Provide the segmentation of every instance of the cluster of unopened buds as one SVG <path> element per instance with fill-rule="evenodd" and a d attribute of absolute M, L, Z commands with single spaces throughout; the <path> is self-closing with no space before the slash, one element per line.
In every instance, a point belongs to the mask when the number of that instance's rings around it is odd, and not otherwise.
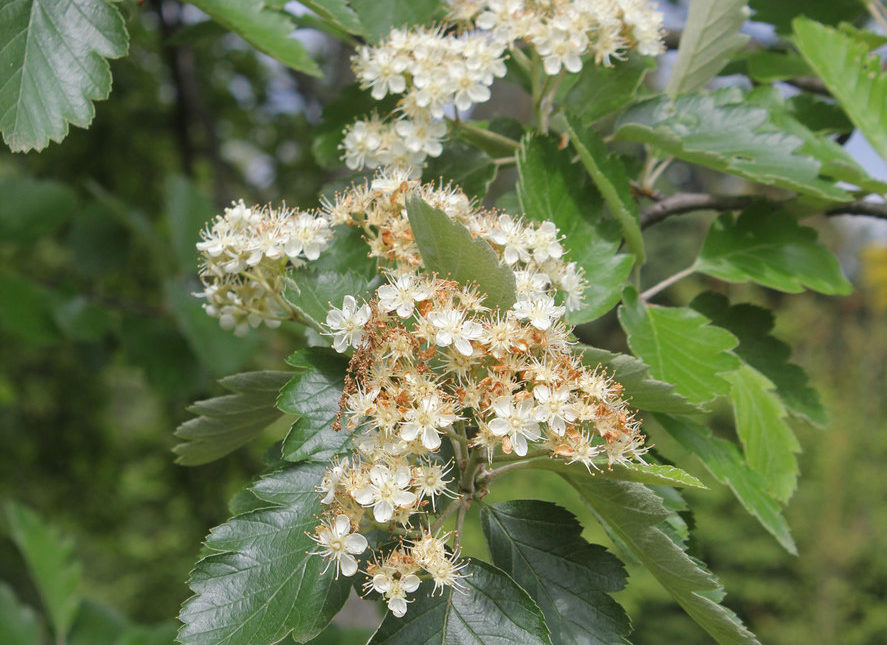
<path fill-rule="evenodd" d="M 247 208 L 242 201 L 233 204 L 206 227 L 197 246 L 202 258 L 200 276 L 205 289 L 197 296 L 207 299 L 204 308 L 208 314 L 218 318 L 221 326 L 242 335 L 263 323 L 273 328 L 289 317 L 289 309 L 281 299 L 287 266 L 297 267 L 317 258 L 328 246 L 332 236 L 329 222 L 325 216 L 286 208 L 255 207 Z"/>
<path fill-rule="evenodd" d="M 540 57 L 544 71 L 549 76 L 581 71 L 584 59 L 593 58 L 595 64 L 611 65 L 614 59 L 623 59 L 632 47 L 643 55 L 658 55 L 662 49 L 662 14 L 646 0 L 453 0 L 448 23 L 437 28 L 394 29 L 380 44 L 362 47 L 351 61 L 358 79 L 377 101 L 389 95 L 402 95 L 395 114 L 361 119 L 347 127 L 342 145 L 345 163 L 352 169 L 389 165 L 418 172 L 426 158 L 440 156 L 447 128 L 444 117 L 449 108 L 464 112 L 490 98 L 493 81 L 506 75 L 506 60 L 510 54 L 527 59 L 523 49 L 531 48 Z"/>
<path fill-rule="evenodd" d="M 346 295 L 341 308 L 332 308 L 326 321 L 338 350 L 353 350 L 342 401 L 341 432 L 351 432 L 352 455 L 330 465 L 319 491 L 328 510 L 328 521 L 317 528 L 318 553 L 330 559 L 344 576 L 359 571 L 353 557 L 368 547 L 360 532 L 383 528 L 402 537 L 391 551 L 378 547 L 366 569 L 366 588 L 383 594 L 392 613 L 400 617 L 407 610 L 408 595 L 420 588 L 423 577 L 432 580 L 435 591 L 460 583 L 459 549 L 447 550 L 446 535 L 437 535 L 446 510 L 435 520 L 441 497 L 452 497 L 456 506 L 484 493 L 495 463 L 525 458 L 558 458 L 594 469 L 602 465 L 639 463 L 646 448 L 637 420 L 621 396 L 622 388 L 600 369 L 586 367 L 572 348 L 570 329 L 562 320 L 564 308 L 552 304 L 551 295 L 522 299 L 506 310 L 485 308 L 483 296 L 470 287 L 417 272 L 392 272 L 367 303 Z M 458 473 L 457 486 L 447 475 Z M 341 546 L 331 546 L 332 534 Z"/>

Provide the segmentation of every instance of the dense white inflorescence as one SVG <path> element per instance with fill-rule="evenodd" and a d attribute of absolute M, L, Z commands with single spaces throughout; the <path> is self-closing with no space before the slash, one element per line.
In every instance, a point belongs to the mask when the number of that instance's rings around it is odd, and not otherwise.
<path fill-rule="evenodd" d="M 361 47 L 352 60 L 357 79 L 378 101 L 390 94 L 402 96 L 395 114 L 358 120 L 346 129 L 342 146 L 346 165 L 352 169 L 392 166 L 418 173 L 426 157 L 439 157 L 447 130 L 444 115 L 450 106 L 462 112 L 490 99 L 493 81 L 506 75 L 506 59 L 515 52 L 526 50 L 538 55 L 547 76 L 579 72 L 588 58 L 601 65 L 612 65 L 615 59 L 623 59 L 632 48 L 644 56 L 661 54 L 662 14 L 646 0 L 453 0 L 450 9 L 450 24 L 436 28 L 395 29 L 378 45 Z"/>

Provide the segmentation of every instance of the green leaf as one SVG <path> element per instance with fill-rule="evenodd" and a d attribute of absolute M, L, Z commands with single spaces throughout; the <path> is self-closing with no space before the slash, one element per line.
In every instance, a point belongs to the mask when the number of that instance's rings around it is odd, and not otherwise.
<path fill-rule="evenodd" d="M 43 181 L 26 178 L 0 179 L 0 194 L 3 198 L 0 202 L 0 238 L 6 243 L 31 244 L 51 235 L 63 225 L 78 209 L 77 195 L 66 185 L 51 181 Z"/>
<path fill-rule="evenodd" d="M 289 271 L 287 285 L 284 296 L 297 310 L 319 329 L 324 323 L 331 306 L 340 307 L 345 296 L 352 295 L 359 298 L 368 295 L 369 282 L 364 278 L 351 272 L 339 273 L 329 271 L 317 272 L 307 267 Z"/>
<path fill-rule="evenodd" d="M 330 349 L 314 347 L 301 350 L 289 357 L 287 362 L 297 369 L 297 373 L 281 390 L 276 405 L 282 411 L 300 415 L 285 438 L 282 447 L 282 458 L 288 461 L 295 462 L 308 460 L 326 462 L 345 448 L 351 440 L 351 434 L 347 429 L 333 430 L 333 424 L 339 412 L 339 403 L 343 393 L 347 360 Z"/>
<path fill-rule="evenodd" d="M 223 388 L 233 393 L 193 403 L 187 410 L 198 416 L 183 423 L 176 429 L 175 435 L 184 441 L 172 449 L 177 455 L 176 463 L 191 466 L 204 464 L 225 456 L 259 436 L 263 430 L 280 419 L 282 414 L 275 406 L 280 391 L 292 377 L 292 372 L 268 371 L 257 371 L 228 376 L 219 381 Z"/>
<path fill-rule="evenodd" d="M 735 102 L 729 94 L 701 93 L 681 96 L 673 101 L 664 96 L 652 98 L 628 108 L 619 119 L 615 136 L 620 139 L 649 144 L 680 159 L 752 181 L 834 201 L 849 201 L 851 196 L 831 183 L 818 177 L 822 165 L 812 157 L 800 154 L 797 149 L 804 143 L 800 137 L 774 129 L 766 109 Z"/>
<path fill-rule="evenodd" d="M 753 281 L 768 287 L 790 293 L 798 293 L 808 288 L 830 295 L 851 293 L 852 287 L 843 276 L 836 258 L 817 241 L 817 234 L 814 229 L 800 226 L 795 217 L 783 211 L 776 211 L 768 204 L 761 203 L 749 207 L 736 219 L 729 213 L 722 214 L 712 225 L 694 267 L 698 271 L 729 282 L 742 282 Z"/>
<path fill-rule="evenodd" d="M 729 383 L 718 375 L 738 369 L 740 360 L 730 352 L 737 344 L 737 338 L 727 331 L 711 325 L 709 320 L 692 309 L 663 307 L 644 303 L 633 288 L 627 288 L 623 297 L 624 304 L 618 310 L 619 320 L 628 337 L 628 343 L 633 353 L 649 365 L 653 376 L 674 385 L 676 391 L 694 403 L 704 403 L 729 392 Z"/>
<path fill-rule="evenodd" d="M 619 301 L 622 288 L 633 266 L 633 256 L 618 253 L 621 238 L 618 227 L 611 221 L 603 221 L 602 198 L 594 187 L 587 184 L 581 168 L 570 162 L 568 153 L 558 150 L 555 140 L 547 138 L 526 136 L 522 141 L 517 158 L 519 181 L 517 189 L 521 207 L 528 218 L 537 221 L 550 220 L 558 227 L 568 252 L 567 261 L 576 261 L 583 270 L 589 285 L 584 294 L 582 309 L 569 314 L 570 321 L 575 324 L 591 321 L 611 310 Z"/>
<path fill-rule="evenodd" d="M 694 454 L 702 463 L 711 475 L 720 482 L 727 485 L 750 514 L 790 553 L 797 555 L 797 550 L 788 525 L 782 514 L 780 506 L 768 492 L 767 483 L 763 476 L 749 467 L 738 447 L 730 441 L 714 437 L 706 427 L 690 419 L 656 415 L 656 419 L 664 429 L 688 451 Z"/>
<path fill-rule="evenodd" d="M 799 94 L 786 100 L 785 105 L 791 116 L 813 132 L 821 135 L 834 134 L 849 134 L 855 128 L 840 106 L 809 94 Z"/>
<path fill-rule="evenodd" d="M 32 608 L 19 602 L 11 588 L 4 583 L 0 581 L 0 642 L 9 645 L 42 645 L 44 641 L 43 628 L 39 616 Z"/>
<path fill-rule="evenodd" d="M 822 427 L 828 423 L 828 416 L 815 389 L 810 385 L 808 376 L 802 368 L 790 362 L 791 350 L 789 345 L 771 335 L 774 324 L 774 316 L 770 310 L 745 303 L 731 306 L 725 296 L 708 291 L 699 295 L 690 303 L 691 307 L 711 319 L 713 323 L 728 330 L 739 339 L 739 345 L 734 351 L 740 358 L 772 381 L 782 401 L 790 412 Z"/>
<path fill-rule="evenodd" d="M 556 102 L 577 116 L 581 126 L 588 127 L 597 121 L 634 101 L 648 71 L 655 67 L 655 59 L 650 57 L 632 56 L 626 61 L 616 61 L 613 66 L 597 65 L 587 65 L 579 74 L 568 74 L 561 85 Z"/>
<path fill-rule="evenodd" d="M 483 200 L 487 193 L 490 185 L 496 177 L 497 167 L 489 155 L 476 147 L 462 142 L 457 141 L 447 143 L 441 156 L 428 159 L 423 175 L 423 181 L 430 182 L 435 182 L 442 179 L 445 183 L 451 181 L 462 189 L 468 197 Z"/>
<path fill-rule="evenodd" d="M 443 277 L 448 276 L 452 279 L 463 284 L 471 283 L 476 284 L 481 292 L 486 294 L 485 305 L 492 308 L 509 309 L 515 302 L 515 278 L 513 272 L 505 265 L 500 263 L 494 250 L 485 240 L 473 237 L 464 225 L 448 217 L 442 210 L 432 207 L 417 195 L 409 195 L 407 199 L 407 210 L 412 231 L 426 269 Z"/>
<path fill-rule="evenodd" d="M 622 644 L 630 631 L 630 622 L 624 611 L 609 594 L 624 589 L 626 581 L 626 573 L 621 562 L 601 546 L 590 544 L 581 537 L 582 527 L 574 515 L 554 503 L 531 500 L 518 500 L 483 507 L 481 514 L 482 527 L 494 564 L 512 577 L 536 602 L 543 613 L 554 643 L 567 644 Z"/>
<path fill-rule="evenodd" d="M 754 21 L 765 22 L 774 25 L 779 33 L 792 33 L 792 22 L 797 16 L 802 15 L 822 23 L 837 24 L 842 21 L 853 21 L 866 12 L 863 0 L 798 0 L 778 2 L 771 0 L 750 0 L 749 4 L 754 11 Z"/>
<path fill-rule="evenodd" d="M 40 595 L 43 606 L 51 624 L 57 641 L 63 642 L 71 627 L 81 601 L 81 566 L 74 552 L 73 542 L 27 507 L 9 500 L 3 507 L 8 533 L 25 560 L 30 575 Z"/>
<path fill-rule="evenodd" d="M 579 121 L 573 116 L 567 114 L 565 121 L 572 145 L 576 150 L 593 181 L 597 185 L 613 216 L 619 223 L 624 237 L 629 248 L 635 255 L 639 264 L 643 264 L 645 259 L 644 246 L 640 228 L 638 206 L 631 194 L 631 188 L 621 160 L 614 155 L 609 155 L 603 141 L 595 130 L 582 128 Z"/>
<path fill-rule="evenodd" d="M 779 52 L 767 50 L 759 50 L 750 54 L 746 60 L 749 76 L 759 83 L 770 83 L 787 79 L 812 75 L 812 71 L 809 66 L 800 55 L 793 51 Z"/>
<path fill-rule="evenodd" d="M 164 182 L 165 214 L 173 249 L 177 260 L 179 274 L 192 275 L 196 272 L 198 264 L 198 253 L 195 245 L 200 241 L 200 230 L 213 219 L 217 213 L 216 209 L 210 199 L 187 179 L 180 176 L 171 176 Z"/>
<path fill-rule="evenodd" d="M 309 56 L 307 51 L 300 41 L 292 37 L 295 26 L 289 16 L 284 12 L 271 9 L 261 0 L 189 0 L 195 5 L 224 27 L 236 33 L 257 49 L 295 70 L 318 77 L 322 75 L 320 68 Z"/>
<path fill-rule="evenodd" d="M 199 561 L 192 572 L 189 585 L 194 594 L 183 606 L 179 617 L 183 624 L 179 634 L 180 641 L 187 645 L 227 643 L 226 644 L 260 645 L 276 643 L 291 633 L 298 642 L 305 642 L 319 634 L 344 603 L 351 587 L 350 580 L 342 576 L 338 581 L 333 571 L 321 572 L 327 565 L 322 558 L 307 553 L 314 545 L 307 533 L 313 529 L 323 510 L 315 489 L 322 477 L 325 466 L 320 464 L 306 464 L 278 471 L 264 478 L 252 487 L 253 494 L 275 506 L 238 515 L 212 530 L 206 541 L 206 547 L 216 552 Z"/>
<path fill-rule="evenodd" d="M 796 488 L 798 469 L 795 453 L 800 451 L 800 445 L 785 420 L 786 410 L 776 394 L 774 384 L 754 368 L 744 364 L 737 371 L 724 375 L 731 385 L 731 394 L 737 433 L 743 446 L 749 466 L 764 476 L 770 493 L 779 500 L 785 502 L 790 498 Z"/>
<path fill-rule="evenodd" d="M 95 115 L 93 101 L 107 99 L 111 88 L 111 73 L 107 58 L 123 57 L 128 51 L 128 36 L 123 20 L 115 7 L 104 0 L 79 0 L 75 4 L 65 0 L 9 0 L 0 7 L 0 94 L 0 128 L 4 140 L 14 153 L 44 149 L 50 141 L 59 142 L 68 134 L 68 123 L 87 128 Z"/>
<path fill-rule="evenodd" d="M 658 496 L 642 484 L 585 477 L 581 478 L 565 477 L 608 530 L 615 534 L 623 545 L 643 564 L 689 615 L 719 643 L 725 645 L 758 643 L 753 634 L 747 630 L 735 614 L 711 598 L 720 598 L 722 592 L 717 580 L 711 573 L 701 568 L 697 561 L 686 554 L 663 530 L 662 524 L 671 514 Z"/>
<path fill-rule="evenodd" d="M 747 102 L 768 109 L 772 125 L 777 129 L 800 137 L 804 142 L 797 152 L 812 156 L 821 162 L 820 174 L 838 180 L 848 182 L 872 192 L 887 192 L 887 183 L 872 179 L 853 157 L 840 145 L 828 137 L 814 132 L 802 124 L 792 115 L 790 106 L 784 102 L 779 90 L 772 86 L 761 86 L 744 97 Z"/>
<path fill-rule="evenodd" d="M 739 33 L 749 16 L 747 0 L 691 0 L 686 23 L 681 36 L 678 52 L 665 91 L 672 96 L 699 90 L 726 65 L 732 56 L 748 42 L 749 36 Z"/>
<path fill-rule="evenodd" d="M 887 112 L 883 109 L 887 101 L 887 71 L 881 69 L 881 59 L 877 54 L 869 52 L 868 45 L 864 41 L 856 40 L 841 32 L 804 18 L 799 18 L 792 22 L 795 34 L 794 41 L 798 49 L 851 119 L 883 159 L 887 160 Z"/>
<path fill-rule="evenodd" d="M 432 597 L 428 592 L 429 581 L 425 582 L 404 617 L 398 618 L 388 613 L 379 628 L 370 640 L 369 645 L 439 644 L 444 645 L 503 645 L 510 643 L 517 645 L 552 645 L 542 612 L 525 591 L 503 572 L 489 564 L 473 559 L 465 570 L 465 578 L 461 581 L 467 590 L 463 594 L 449 586 L 442 595 Z"/>
<path fill-rule="evenodd" d="M 363 28 L 357 15 L 353 9 L 349 6 L 347 0 L 302 0 L 300 3 L 313 11 L 322 18 L 349 33 L 359 35 L 363 33 Z"/>
<path fill-rule="evenodd" d="M 631 406 L 641 410 L 679 414 L 691 414 L 701 411 L 699 407 L 691 403 L 683 396 L 675 392 L 674 386 L 651 377 L 649 367 L 641 360 L 631 355 L 615 353 L 604 349 L 584 345 L 580 347 L 583 352 L 582 362 L 591 366 L 602 365 L 613 378 L 623 387 L 625 395 L 629 398 Z"/>
<path fill-rule="evenodd" d="M 703 489 L 707 488 L 698 478 L 675 466 L 659 464 L 645 464 L 637 463 L 629 465 L 607 465 L 606 458 L 600 461 L 601 471 L 591 471 L 591 476 L 607 479 L 635 482 L 663 487 L 687 487 Z M 580 463 L 568 464 L 560 460 L 550 459 L 533 462 L 532 468 L 567 474 L 573 476 L 589 476 L 589 471 Z"/>
<path fill-rule="evenodd" d="M 388 35 L 393 28 L 421 25 L 429 25 L 438 9 L 440 4 L 440 0 L 387 0 L 383 2 L 376 0 L 350 0 L 350 5 L 357 14 L 367 36 L 371 42 L 377 42 Z"/>
<path fill-rule="evenodd" d="M 239 338 L 232 335 L 230 331 L 222 329 L 217 319 L 206 314 L 199 300 L 193 296 L 194 284 L 171 278 L 164 285 L 166 303 L 178 327 L 202 365 L 215 376 L 226 374 L 242 369 L 245 364 L 255 354 L 260 339 L 255 335 Z"/>

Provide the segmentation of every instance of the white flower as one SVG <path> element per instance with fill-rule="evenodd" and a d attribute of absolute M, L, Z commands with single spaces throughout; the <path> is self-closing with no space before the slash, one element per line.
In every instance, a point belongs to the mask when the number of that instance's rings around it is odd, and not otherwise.
<path fill-rule="evenodd" d="M 436 511 L 435 501 L 437 496 L 442 494 L 451 497 L 456 498 L 455 494 L 450 492 L 446 487 L 451 480 L 444 478 L 452 468 L 452 463 L 445 465 L 431 462 L 427 462 L 413 468 L 413 477 L 416 482 L 416 488 L 418 492 L 418 498 L 420 501 L 427 496 L 431 498 L 432 502 L 432 509 Z"/>
<path fill-rule="evenodd" d="M 522 299 L 515 303 L 512 309 L 515 316 L 520 320 L 527 320 L 536 328 L 541 331 L 547 331 L 551 326 L 553 320 L 561 318 L 565 311 L 565 307 L 556 305 L 552 296 L 545 294 L 542 294 L 527 298 Z"/>
<path fill-rule="evenodd" d="M 533 414 L 533 401 L 529 398 L 522 399 L 515 405 L 513 396 L 500 396 L 493 400 L 491 407 L 496 417 L 487 423 L 491 432 L 497 436 L 508 436 L 511 440 L 515 453 L 520 456 L 526 456 L 528 447 L 527 440 L 534 441 L 540 439 L 539 425 Z"/>
<path fill-rule="evenodd" d="M 354 555 L 360 555 L 367 547 L 367 539 L 358 533 L 351 533 L 351 521 L 345 514 L 336 515 L 334 522 L 330 525 L 322 524 L 316 529 L 316 536 L 310 536 L 320 547 L 312 553 L 329 558 L 331 563 L 335 561 L 337 577 L 340 571 L 344 576 L 349 577 L 357 572 L 358 566 Z"/>
<path fill-rule="evenodd" d="M 301 253 L 308 260 L 316 260 L 322 251 L 326 249 L 332 236 L 329 223 L 325 218 L 313 216 L 307 213 L 301 213 L 292 226 L 291 236 L 285 247 L 285 252 L 288 257 L 295 258 Z"/>
<path fill-rule="evenodd" d="M 549 221 L 544 221 L 531 235 L 534 260 L 541 264 L 550 258 L 554 259 L 558 259 L 563 255 L 564 251 L 558 239 L 558 230 L 554 224 Z"/>
<path fill-rule="evenodd" d="M 356 348 L 362 347 L 365 342 L 364 327 L 371 317 L 371 310 L 367 304 L 358 307 L 355 298 L 350 295 L 344 297 L 342 309 L 332 308 L 326 317 L 326 326 L 333 332 L 334 340 L 333 346 L 337 352 L 342 353 L 350 346 Z"/>
<path fill-rule="evenodd" d="M 563 436 L 566 429 L 566 424 L 575 421 L 578 415 L 570 403 L 572 396 L 571 389 L 563 386 L 553 390 L 545 385 L 536 385 L 533 391 L 534 396 L 539 403 L 534 412 L 535 420 L 543 422 L 547 422 L 556 435 Z"/>
<path fill-rule="evenodd" d="M 441 139 L 446 135 L 447 129 L 446 124 L 441 121 L 431 121 L 427 119 L 401 119 L 395 123 L 395 131 L 402 138 L 407 149 L 411 152 L 423 152 L 432 157 L 439 157 L 443 150 Z"/>
<path fill-rule="evenodd" d="M 370 471 L 371 485 L 353 492 L 354 499 L 363 506 L 373 508 L 375 521 L 382 523 L 390 521 L 396 508 L 406 508 L 412 506 L 416 501 L 416 494 L 405 489 L 409 486 L 411 479 L 410 469 L 405 466 L 399 467 L 393 472 L 386 465 L 376 464 Z"/>
<path fill-rule="evenodd" d="M 371 87 L 371 96 L 378 101 L 385 97 L 387 93 L 398 94 L 403 93 L 406 88 L 406 82 L 403 73 L 407 65 L 407 60 L 384 48 L 375 48 L 371 54 L 366 55 L 362 61 L 363 67 L 360 76 L 365 85 Z M 369 51 L 365 48 L 362 53 Z"/>
<path fill-rule="evenodd" d="M 319 492 L 326 493 L 320 503 L 329 504 L 333 502 L 337 488 L 347 469 L 349 464 L 349 460 L 346 456 L 341 462 L 334 462 L 332 466 L 327 471 L 318 487 Z"/>
<path fill-rule="evenodd" d="M 481 325 L 473 321 L 465 320 L 466 312 L 458 309 L 447 309 L 442 311 L 433 311 L 428 314 L 428 319 L 431 324 L 438 329 L 434 340 L 435 344 L 441 347 L 446 347 L 453 344 L 460 353 L 469 357 L 473 353 L 472 340 L 479 340 L 483 335 L 483 329 Z"/>
<path fill-rule="evenodd" d="M 421 434 L 423 446 L 427 449 L 433 451 L 438 449 L 441 443 L 438 428 L 445 428 L 451 426 L 456 416 L 448 411 L 437 395 L 432 395 L 419 401 L 417 406 L 407 411 L 406 416 L 407 421 L 401 426 L 400 437 L 405 441 L 413 441 Z"/>
<path fill-rule="evenodd" d="M 414 592 L 419 588 L 421 581 L 419 577 L 413 574 L 408 574 L 402 577 L 394 578 L 395 570 L 391 571 L 374 575 L 372 581 L 372 588 L 379 593 L 383 594 L 388 598 L 387 605 L 392 614 L 399 618 L 406 614 L 407 608 L 406 594 Z"/>
<path fill-rule="evenodd" d="M 391 283 L 380 286 L 376 292 L 379 299 L 379 305 L 386 312 L 396 311 L 397 315 L 402 318 L 408 318 L 413 312 L 415 303 L 429 299 L 432 294 L 430 289 L 419 281 L 411 274 L 402 274 Z"/>
<path fill-rule="evenodd" d="M 524 226 L 521 222 L 512 220 L 510 216 L 503 214 L 498 217 L 496 226 L 490 233 L 489 238 L 495 243 L 504 247 L 503 257 L 507 265 L 512 265 L 519 261 L 524 262 L 530 262 L 529 249 L 533 243 L 531 231 Z"/>
<path fill-rule="evenodd" d="M 373 167 L 375 158 L 382 143 L 382 134 L 380 130 L 381 123 L 374 121 L 364 121 L 360 120 L 346 128 L 342 147 L 345 152 L 345 161 L 348 168 L 352 170 L 360 169 L 365 165 Z"/>

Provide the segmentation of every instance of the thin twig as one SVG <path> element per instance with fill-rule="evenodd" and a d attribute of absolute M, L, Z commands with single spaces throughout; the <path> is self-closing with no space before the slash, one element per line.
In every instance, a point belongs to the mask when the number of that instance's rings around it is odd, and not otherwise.
<path fill-rule="evenodd" d="M 723 196 L 698 193 L 676 193 L 650 205 L 641 213 L 641 227 L 646 228 L 672 216 L 702 210 L 729 211 L 742 209 L 757 201 L 765 200 L 778 204 L 785 200 L 771 200 L 759 195 Z M 861 199 L 840 205 L 823 212 L 827 216 L 850 215 L 866 216 L 887 220 L 887 203 L 879 203 Z"/>
<path fill-rule="evenodd" d="M 691 266 L 663 280 L 649 289 L 640 294 L 641 299 L 645 301 L 649 300 L 650 298 L 668 287 L 695 272 L 695 267 Z"/>

